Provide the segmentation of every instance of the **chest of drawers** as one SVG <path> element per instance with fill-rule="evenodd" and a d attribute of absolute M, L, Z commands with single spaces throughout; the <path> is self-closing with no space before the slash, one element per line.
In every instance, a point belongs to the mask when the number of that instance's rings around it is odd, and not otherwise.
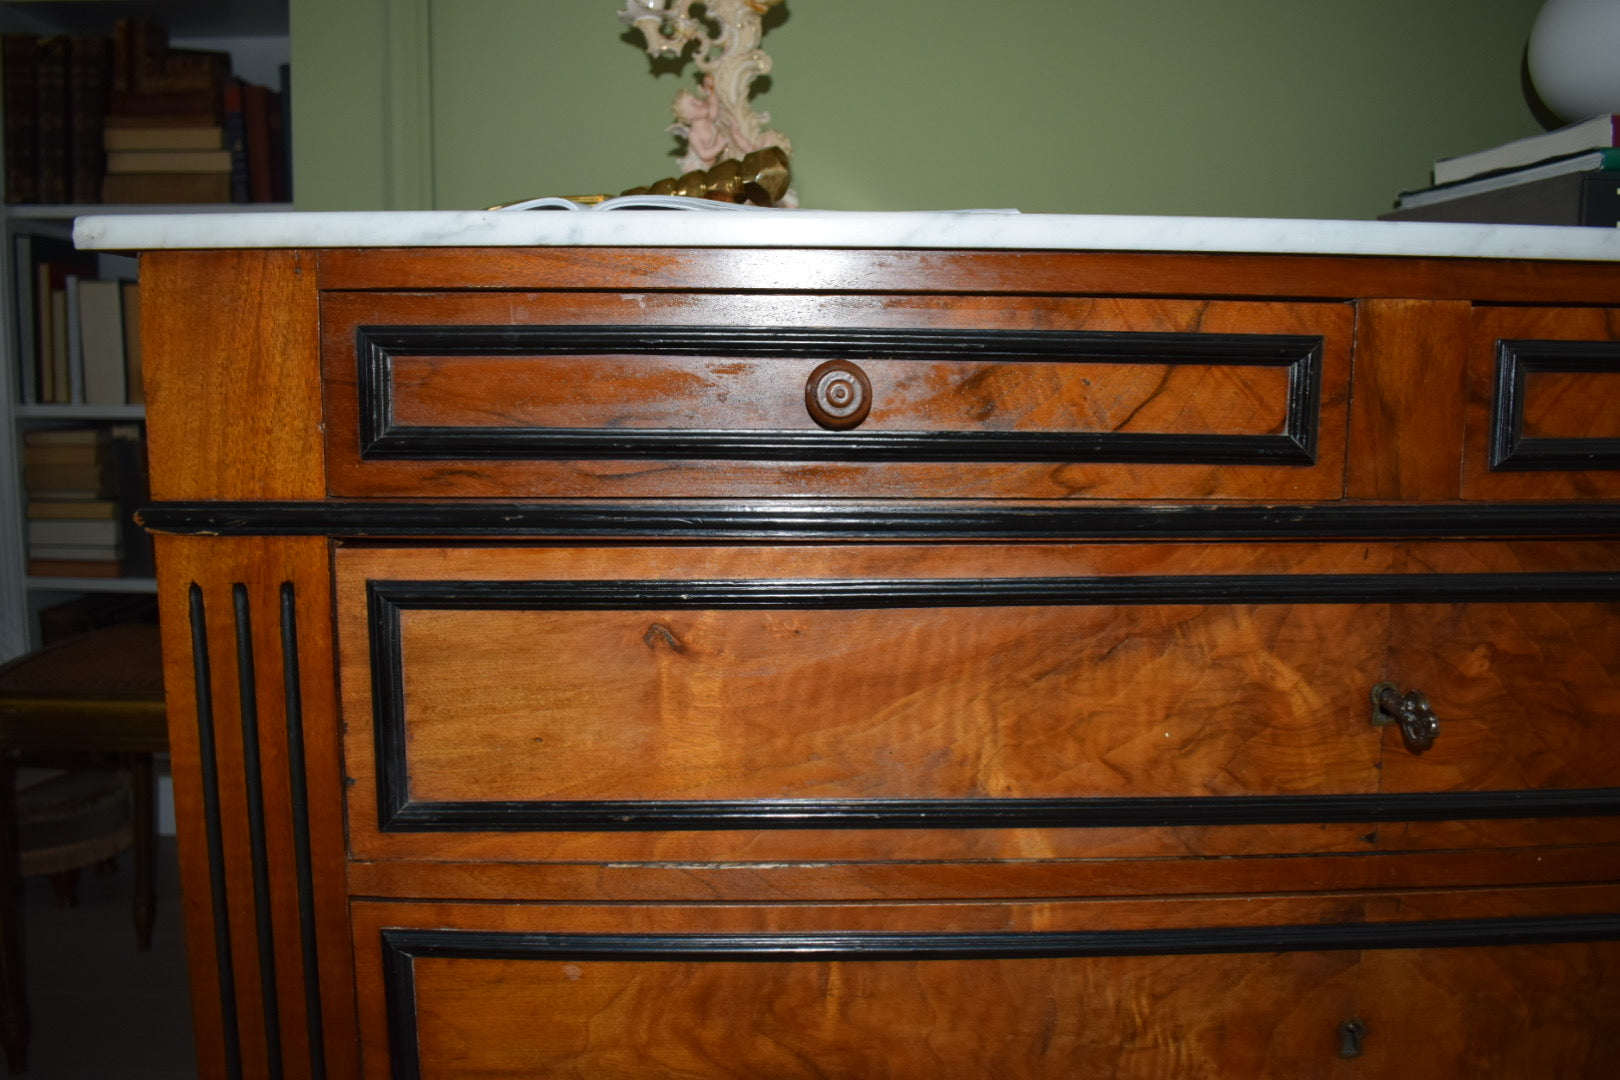
<path fill-rule="evenodd" d="M 507 1077 L 1605 1076 L 1620 1063 L 1620 270 L 1600 262 L 1247 254 L 605 247 L 344 249 L 153 251 L 142 264 L 155 529 L 200 1056 L 206 1076 Z"/>

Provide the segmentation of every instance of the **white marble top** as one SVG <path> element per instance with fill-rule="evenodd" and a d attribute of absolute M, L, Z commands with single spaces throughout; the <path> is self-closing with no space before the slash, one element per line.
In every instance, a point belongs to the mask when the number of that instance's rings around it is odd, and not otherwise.
<path fill-rule="evenodd" d="M 803 210 L 696 211 L 675 210 L 537 211 L 319 212 L 128 214 L 86 217 L 76 220 L 73 237 L 81 248 L 104 250 L 461 246 L 785 247 L 1218 252 L 1620 260 L 1620 229 L 1402 222 L 1100 215 L 1017 214 L 1008 212 L 862 212 Z"/>

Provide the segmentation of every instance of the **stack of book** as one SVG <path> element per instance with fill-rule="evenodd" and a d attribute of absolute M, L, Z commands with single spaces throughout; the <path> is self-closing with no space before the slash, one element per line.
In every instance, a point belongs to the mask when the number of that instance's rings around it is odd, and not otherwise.
<path fill-rule="evenodd" d="M 122 531 L 118 520 L 110 434 L 106 428 L 75 427 L 25 432 L 23 439 L 24 482 L 27 494 L 26 510 L 28 571 L 32 575 L 112 577 L 123 573 Z"/>
<path fill-rule="evenodd" d="M 25 404 L 64 404 L 115 405 L 144 403 L 144 392 L 140 370 L 139 296 L 134 259 L 124 256 L 89 256 L 73 249 L 71 242 L 20 230 L 13 237 L 15 263 L 13 276 L 19 365 L 18 400 Z"/>
<path fill-rule="evenodd" d="M 145 445 L 139 425 L 84 426 L 28 430 L 23 437 L 24 484 L 27 496 L 26 517 L 28 573 L 37 576 L 68 577 L 108 577 L 151 573 L 150 549 L 133 520 L 134 511 L 145 496 Z"/>
<path fill-rule="evenodd" d="M 164 27 L 147 19 L 119 19 L 111 36 L 4 34 L 3 43 L 5 198 L 10 203 L 163 203 L 284 202 L 290 200 L 289 142 L 285 115 L 287 71 L 283 64 L 280 92 L 233 77 L 229 53 L 172 47 Z"/>
<path fill-rule="evenodd" d="M 1384 220 L 1408 220 L 1615 227 L 1620 221 L 1620 116 L 1604 115 L 1467 155 L 1436 160 L 1433 167 L 1433 183 L 1428 187 L 1399 194 L 1393 211 L 1380 216 Z"/>
<path fill-rule="evenodd" d="M 232 77 L 230 55 L 220 52 L 171 48 L 164 28 L 146 20 L 119 20 L 113 36 L 111 91 L 107 107 L 104 140 L 107 157 L 107 173 L 102 200 L 109 203 L 210 203 L 231 201 L 231 156 L 223 140 L 225 89 Z"/>

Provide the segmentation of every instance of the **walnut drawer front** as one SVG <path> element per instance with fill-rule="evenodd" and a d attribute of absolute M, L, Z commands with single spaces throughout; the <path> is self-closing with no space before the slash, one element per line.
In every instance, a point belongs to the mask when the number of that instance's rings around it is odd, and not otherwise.
<path fill-rule="evenodd" d="M 1288 1078 L 1336 1074 L 1339 1069 L 1384 1076 L 1417 1061 L 1424 1076 L 1464 1079 L 1480 1075 L 1606 1076 L 1620 1061 L 1617 919 L 1600 911 L 1386 921 L 1363 919 L 1359 900 L 1230 898 L 1183 904 L 1142 902 L 762 907 L 482 905 L 356 902 L 353 925 L 367 1077 L 418 1080 L 492 1076 L 880 1077 L 884 1078 L 1233 1075 Z"/>
<path fill-rule="evenodd" d="M 1178 587 L 1203 588 L 1197 577 L 1100 577 L 1087 572 L 1087 555 L 1058 547 L 874 547 L 339 550 L 337 593 L 355 849 L 367 851 L 376 831 L 456 828 L 691 827 L 707 813 L 727 813 L 730 826 L 789 825 L 823 801 L 833 826 L 854 824 L 878 802 L 892 814 L 960 800 L 1374 792 L 1380 737 L 1367 721 L 1367 691 L 1383 660 L 1385 619 L 1378 604 L 1215 604 L 1205 595 L 1174 603 Z M 1123 546 L 1090 558 L 1117 561 L 1133 554 Z"/>
<path fill-rule="evenodd" d="M 801 494 L 883 496 L 1332 498 L 1341 495 L 1352 310 L 1348 304 L 1053 299 L 562 293 L 336 293 L 322 297 L 322 346 L 330 491 L 349 496 L 687 496 Z"/>
<path fill-rule="evenodd" d="M 1373 796 L 1447 794 L 1484 800 L 1411 810 L 1415 818 L 1554 814 L 1562 794 L 1620 787 L 1620 757 L 1604 727 L 1620 706 L 1620 684 L 1605 658 L 1620 654 L 1614 610 L 1620 579 L 1610 573 L 1364 574 L 1396 551 L 1362 544 L 1243 549 L 1169 545 L 747 546 L 426 549 L 345 547 L 337 552 L 336 591 L 353 851 L 382 858 L 419 833 L 1086 825 L 1100 807 L 1146 815 L 1137 824 L 1404 819 Z M 1442 729 L 1433 747 L 1410 749 L 1398 732 L 1375 727 L 1371 691 L 1385 681 L 1426 695 Z M 1494 809 L 1529 791 L 1546 797 Z"/>

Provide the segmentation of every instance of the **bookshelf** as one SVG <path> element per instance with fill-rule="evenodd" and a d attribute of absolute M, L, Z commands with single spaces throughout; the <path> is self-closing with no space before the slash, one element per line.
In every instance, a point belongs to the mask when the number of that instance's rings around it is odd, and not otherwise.
<path fill-rule="evenodd" d="M 176 213 L 269 211 L 290 208 L 258 189 L 252 202 L 11 202 L 0 206 L 0 364 L 4 390 L 0 416 L 0 662 L 41 643 L 40 613 L 61 604 L 103 596 L 111 607 L 156 591 L 149 564 L 130 545 L 129 532 L 121 534 L 118 574 L 108 577 L 111 557 L 91 574 L 71 573 L 72 560 L 30 559 L 30 537 L 37 554 L 43 535 L 92 535 L 101 540 L 106 526 L 29 525 L 30 481 L 39 481 L 40 432 L 90 432 L 85 438 L 116 440 L 142 436 L 145 419 L 136 375 L 126 370 L 110 391 L 105 378 L 86 387 L 85 368 L 94 362 L 83 333 L 71 334 L 67 382 L 42 393 L 39 351 L 40 320 L 38 267 L 19 263 L 28 252 L 64 257 L 74 217 L 95 213 Z M 84 3 L 73 0 L 29 0 L 0 4 L 0 31 L 39 38 L 73 35 L 114 38 L 118 20 L 151 20 L 166 32 L 166 48 L 195 57 L 210 53 L 229 53 L 231 74 L 240 81 L 275 87 L 289 58 L 288 0 L 184 0 Z M 86 259 L 74 284 L 137 278 L 135 259 L 116 255 Z M 112 490 L 119 522 L 131 503 L 128 468 L 120 466 Z M 74 303 L 72 319 L 59 312 L 55 326 L 90 326 L 89 317 Z M 120 290 L 116 310 L 138 310 L 138 284 L 132 294 Z M 281 167 L 290 178 L 290 162 L 283 156 Z M 96 296 L 107 297 L 108 289 L 96 285 Z M 285 198 L 285 182 L 274 193 Z M 99 372 L 112 370 L 104 359 Z"/>

